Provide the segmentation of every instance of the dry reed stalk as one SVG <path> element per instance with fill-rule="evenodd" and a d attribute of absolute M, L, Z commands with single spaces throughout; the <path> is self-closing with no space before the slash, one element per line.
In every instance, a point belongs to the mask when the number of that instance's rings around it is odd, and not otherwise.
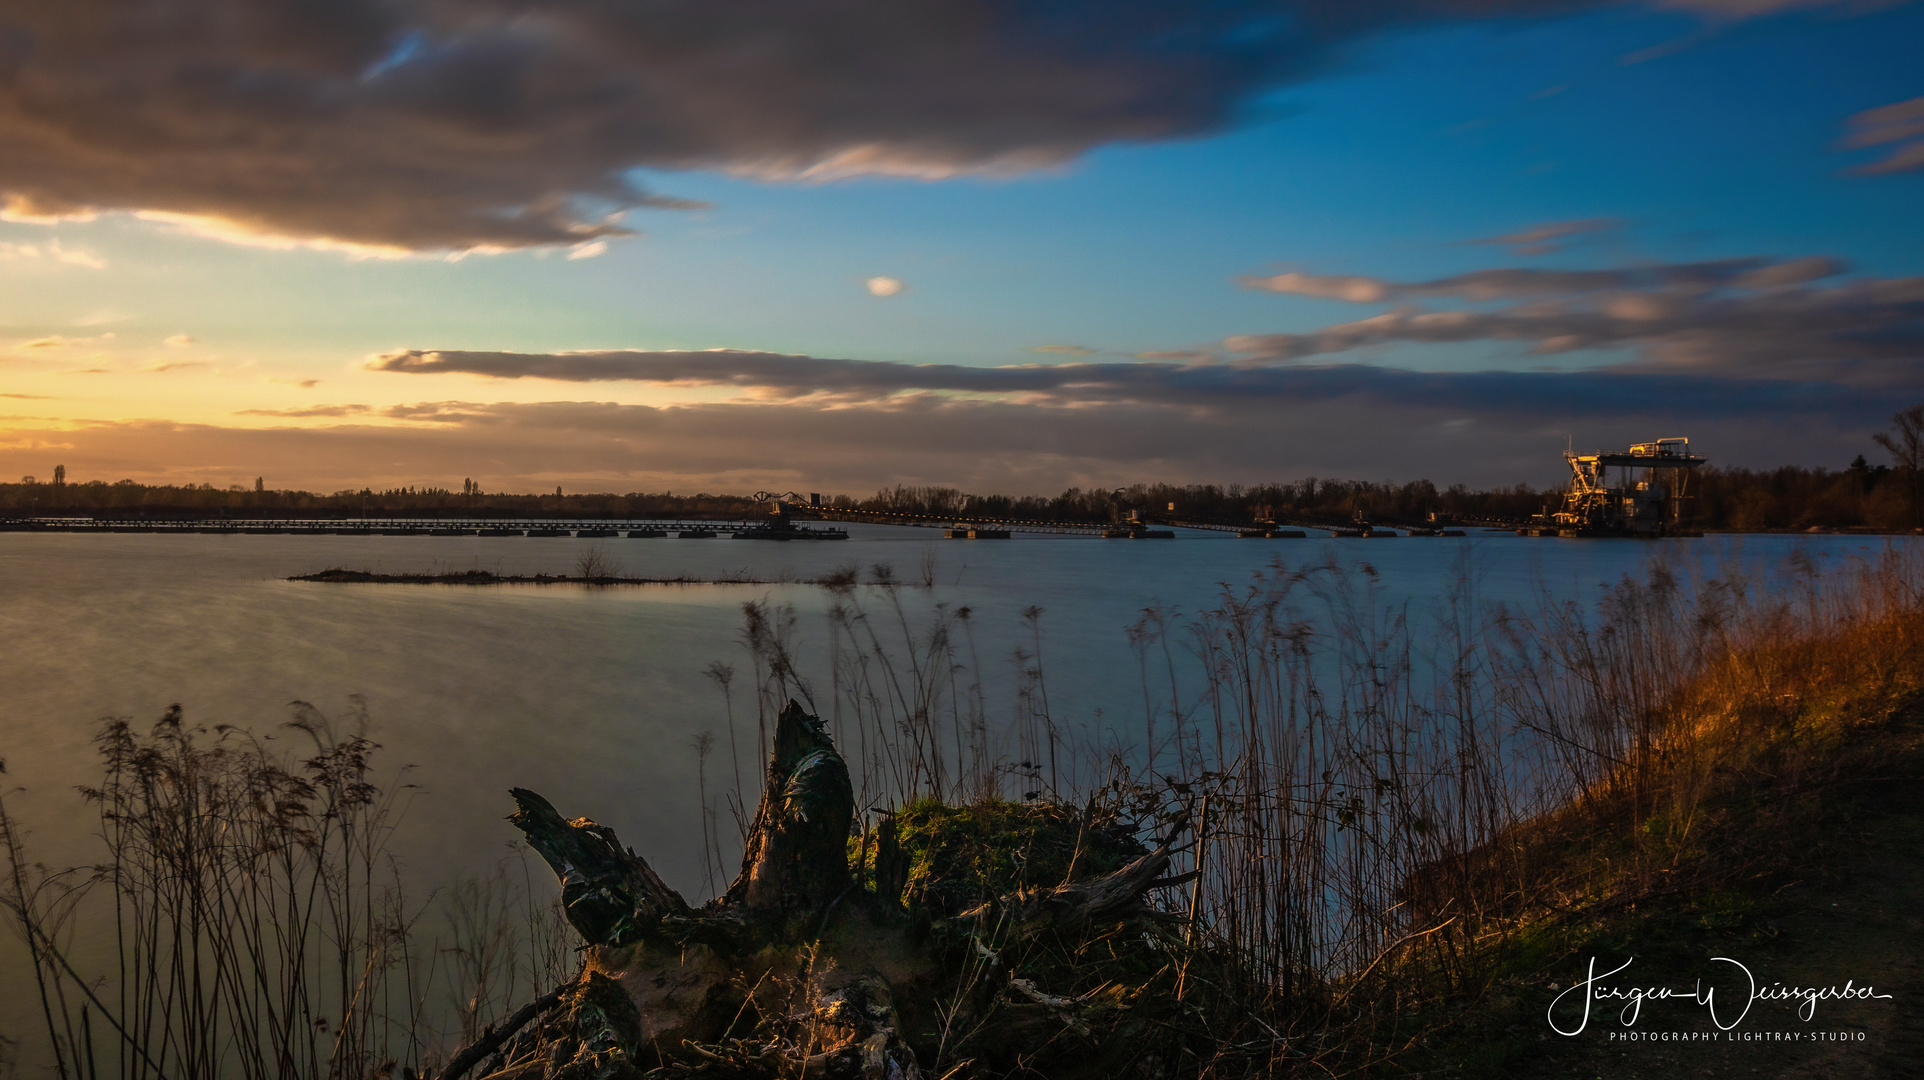
<path fill-rule="evenodd" d="M 97 739 L 103 783 L 81 793 L 96 809 L 105 857 L 98 866 L 29 881 L 19 831 L 0 803 L 0 828 L 15 876 L 1 892 L 31 943 L 47 993 L 46 1050 L 61 1077 L 98 1080 L 103 1069 L 128 1080 L 362 1078 L 400 1059 L 425 1064 L 449 1040 L 505 1013 L 527 990 L 574 961 L 564 927 L 525 872 L 517 883 L 503 870 L 447 891 L 437 912 L 408 903 L 386 848 L 411 786 L 376 787 L 364 716 L 356 705 L 346 736 L 313 707 L 299 704 L 290 729 L 305 747 L 300 753 L 231 728 L 196 728 L 175 707 L 145 734 L 123 721 L 108 722 Z M 74 961 L 76 932 L 111 943 L 109 970 L 82 975 Z M 116 1035 L 112 1047 L 95 1046 L 96 1020 Z M 449 1008 L 429 1001 L 437 982 L 445 989 Z M 430 917 L 445 924 L 430 937 L 420 927 Z"/>

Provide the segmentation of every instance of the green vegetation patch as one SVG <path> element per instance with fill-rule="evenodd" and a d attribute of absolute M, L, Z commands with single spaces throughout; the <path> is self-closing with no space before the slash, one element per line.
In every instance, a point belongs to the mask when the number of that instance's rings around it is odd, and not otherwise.
<path fill-rule="evenodd" d="M 928 798 L 908 805 L 895 812 L 897 839 L 910 864 L 903 900 L 940 918 L 955 914 L 981 902 L 1022 889 L 1043 888 L 1110 873 L 1148 852 L 1133 827 L 1114 813 L 1097 807 L 1080 808 L 1052 803 L 1023 803 L 992 799 L 957 808 Z M 871 833 L 866 839 L 866 859 L 858 838 L 851 860 L 872 874 L 877 838 Z"/>

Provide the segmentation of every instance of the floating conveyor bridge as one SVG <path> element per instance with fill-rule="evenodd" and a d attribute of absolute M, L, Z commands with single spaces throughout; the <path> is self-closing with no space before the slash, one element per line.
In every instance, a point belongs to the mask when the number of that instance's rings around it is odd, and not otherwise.
<path fill-rule="evenodd" d="M 1400 530 L 1415 535 L 1450 535 L 1454 530 L 1431 523 L 1381 518 L 1349 519 L 1328 515 L 1281 513 L 1266 521 L 1239 521 L 1170 514 L 1134 513 L 1117 522 L 965 515 L 935 515 L 787 504 L 781 512 L 754 519 L 553 518 L 419 517 L 319 518 L 301 517 L 187 517 L 141 518 L 48 515 L 0 518 L 0 532 L 136 533 L 141 534 L 550 537 L 609 538 L 715 538 L 786 540 L 847 539 L 847 530 L 808 525 L 802 521 L 845 522 L 940 529 L 954 537 L 1001 538 L 1014 532 L 1120 538 L 1167 538 L 1176 528 L 1278 538 L 1306 535 L 1308 529 L 1336 536 L 1391 536 Z M 1493 527 L 1516 527 L 1506 521 Z"/>
<path fill-rule="evenodd" d="M 1341 537 L 1394 536 L 1400 531 L 1415 535 L 1463 535 L 1456 521 L 1424 521 L 1376 515 L 1341 516 L 1281 511 L 1261 520 L 1231 520 L 1165 512 L 1130 511 L 1123 520 L 1108 522 L 1078 520 L 1026 518 L 962 513 L 935 514 L 829 506 L 818 502 L 786 501 L 793 493 L 778 497 L 758 492 L 761 501 L 779 501 L 777 513 L 820 520 L 941 529 L 956 539 L 968 534 L 1017 532 L 1085 535 L 1115 538 L 1168 538 L 1174 528 L 1232 533 L 1245 538 L 1286 538 L 1306 536 L 1309 529 Z M 1484 526 L 1502 529 L 1520 528 L 1525 522 L 1501 521 Z"/>
<path fill-rule="evenodd" d="M 464 518 L 226 518 L 222 517 L 145 519 L 74 517 L 0 518 L 0 532 L 54 532 L 241 535 L 460 536 L 506 537 L 653 538 L 709 539 L 726 536 L 738 539 L 809 540 L 847 539 L 846 530 L 799 527 L 790 522 L 696 519 Z"/>
<path fill-rule="evenodd" d="M 1311 530 L 1337 537 L 1388 537 L 1403 532 L 1412 535 L 1462 535 L 1456 523 L 1361 515 L 1352 518 L 1282 511 L 1262 520 L 1231 520 L 1170 513 L 1129 512 L 1123 520 L 1108 522 L 960 514 L 927 514 L 845 508 L 770 497 L 759 501 L 775 504 L 772 512 L 752 518 L 716 519 L 463 517 L 355 517 L 179 516 L 144 518 L 113 516 L 48 515 L 0 518 L 0 532 L 140 533 L 145 534 L 551 537 L 608 538 L 731 538 L 804 541 L 848 538 L 846 530 L 802 523 L 806 521 L 871 524 L 939 529 L 952 538 L 1005 538 L 1015 533 L 1142 539 L 1172 538 L 1175 528 L 1230 533 L 1247 538 L 1303 538 Z M 1522 527 L 1524 523 L 1475 520 L 1460 524 L 1505 529 Z"/>

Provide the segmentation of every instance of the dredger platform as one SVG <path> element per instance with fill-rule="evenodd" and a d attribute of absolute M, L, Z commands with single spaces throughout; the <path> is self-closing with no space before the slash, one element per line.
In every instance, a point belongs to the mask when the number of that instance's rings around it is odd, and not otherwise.
<path fill-rule="evenodd" d="M 1536 515 L 1517 531 L 1522 535 L 1585 537 L 1663 537 L 1698 536 L 1702 533 L 1686 528 L 1684 511 L 1692 471 L 1707 460 L 1690 452 L 1688 438 L 1679 437 L 1634 444 L 1629 449 L 1582 455 L 1567 451 L 1564 456 L 1573 476 L 1561 508 Z M 1611 469 L 1617 470 L 1612 484 Z"/>

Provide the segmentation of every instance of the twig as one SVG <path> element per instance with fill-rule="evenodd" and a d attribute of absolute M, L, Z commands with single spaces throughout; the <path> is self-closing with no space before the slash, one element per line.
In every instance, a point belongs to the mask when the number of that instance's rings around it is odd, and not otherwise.
<path fill-rule="evenodd" d="M 1350 985 L 1338 998 L 1336 1004 L 1340 1006 L 1355 987 L 1361 985 L 1362 980 L 1368 976 L 1381 961 L 1397 949 L 1410 942 L 1441 930 L 1455 922 L 1460 917 L 1454 915 L 1431 929 L 1409 934 L 1393 943 L 1385 949 L 1361 972 L 1351 981 Z"/>
<path fill-rule="evenodd" d="M 147 1053 L 143 1046 L 128 1033 L 107 1009 L 46 933 L 23 908 L 7 897 L 0 897 L 0 904 L 12 909 L 31 935 L 36 934 L 42 939 L 44 952 L 57 961 L 76 985 L 137 1054 L 154 1070 L 157 1080 L 166 1080 L 163 1070 Z"/>
<path fill-rule="evenodd" d="M 468 1070 L 504 1045 L 511 1036 L 539 1015 L 557 1006 L 569 986 L 565 984 L 524 1006 L 499 1027 L 490 1026 L 479 1039 L 454 1055 L 439 1080 L 459 1080 Z"/>

